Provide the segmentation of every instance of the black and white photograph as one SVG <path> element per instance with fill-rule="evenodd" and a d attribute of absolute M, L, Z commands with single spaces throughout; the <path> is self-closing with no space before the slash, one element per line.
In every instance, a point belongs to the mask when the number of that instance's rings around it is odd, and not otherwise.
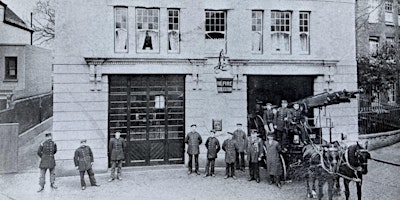
<path fill-rule="evenodd" d="M 399 199 L 400 192 L 400 0 L 104 0 L 0 0 L 0 200 L 160 199 L 164 200 L 209 199 L 312 200 L 386 200 Z"/>

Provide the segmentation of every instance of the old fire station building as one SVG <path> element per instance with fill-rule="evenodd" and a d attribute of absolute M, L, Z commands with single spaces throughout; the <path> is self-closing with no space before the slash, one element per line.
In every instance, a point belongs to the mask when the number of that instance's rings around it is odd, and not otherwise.
<path fill-rule="evenodd" d="M 148 1 L 144 0 L 97 0 L 93 1 L 64 1 L 57 6 L 56 41 L 54 72 L 54 138 L 58 144 L 57 163 L 60 174 L 73 173 L 73 153 L 82 138 L 86 138 L 94 153 L 97 170 L 108 170 L 108 142 L 117 130 L 127 141 L 127 155 L 125 166 L 168 164 L 182 164 L 186 160 L 184 138 L 192 123 L 196 123 L 204 142 L 211 128 L 222 128 L 217 134 L 222 143 L 227 131 L 233 131 L 236 123 L 242 123 L 246 128 L 248 116 L 256 108 L 256 99 L 278 105 L 283 98 L 290 102 L 326 91 L 357 90 L 355 50 L 355 2 L 351 0 L 314 1 L 304 0 L 205 0 L 201 1 L 181 0 Z M 321 125 L 334 125 L 330 131 L 334 140 L 345 134 L 349 142 L 358 138 L 357 101 L 341 104 L 314 111 Z M 202 144 L 200 158 L 205 158 L 206 149 Z M 329 130 L 323 130 L 326 138 Z"/>

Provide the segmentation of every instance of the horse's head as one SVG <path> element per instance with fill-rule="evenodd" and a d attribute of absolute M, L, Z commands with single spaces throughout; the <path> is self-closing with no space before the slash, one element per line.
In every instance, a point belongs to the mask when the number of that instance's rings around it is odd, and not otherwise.
<path fill-rule="evenodd" d="M 324 156 L 326 160 L 329 167 L 329 170 L 332 172 L 337 172 L 339 168 L 339 161 L 340 157 L 339 150 L 338 148 L 333 146 L 329 146 L 329 147 L 324 149 Z"/>
<path fill-rule="evenodd" d="M 367 174 L 368 172 L 368 159 L 372 158 L 371 157 L 370 153 L 368 151 L 367 146 L 368 148 L 368 144 L 366 141 L 365 148 L 363 147 L 357 142 L 355 152 L 355 157 L 359 166 L 358 172 L 359 171 L 361 171 L 362 174 Z"/>

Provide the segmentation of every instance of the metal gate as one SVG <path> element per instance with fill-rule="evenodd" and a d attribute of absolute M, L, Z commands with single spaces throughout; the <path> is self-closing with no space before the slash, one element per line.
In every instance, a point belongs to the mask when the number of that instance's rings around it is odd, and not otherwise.
<path fill-rule="evenodd" d="M 181 75 L 134 75 L 130 76 L 114 75 L 109 75 L 109 138 L 113 137 L 116 131 L 121 131 L 121 137 L 126 138 L 127 144 L 127 150 L 125 162 L 125 166 L 184 163 L 184 105 L 185 77 Z"/>

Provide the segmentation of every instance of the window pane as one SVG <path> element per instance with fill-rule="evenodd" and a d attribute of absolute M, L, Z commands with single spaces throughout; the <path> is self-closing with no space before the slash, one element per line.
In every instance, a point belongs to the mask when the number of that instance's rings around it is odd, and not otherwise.
<path fill-rule="evenodd" d="M 127 52 L 128 50 L 128 38 L 127 19 L 127 8 L 117 7 L 114 10 L 115 15 L 114 17 L 115 19 L 114 42 L 115 47 L 114 48 L 115 52 Z"/>
<path fill-rule="evenodd" d="M 208 39 L 215 39 L 224 38 L 225 33 L 224 33 L 226 28 L 225 27 L 225 11 L 206 11 L 206 21 L 205 30 L 206 30 L 205 34 L 205 38 Z"/>

